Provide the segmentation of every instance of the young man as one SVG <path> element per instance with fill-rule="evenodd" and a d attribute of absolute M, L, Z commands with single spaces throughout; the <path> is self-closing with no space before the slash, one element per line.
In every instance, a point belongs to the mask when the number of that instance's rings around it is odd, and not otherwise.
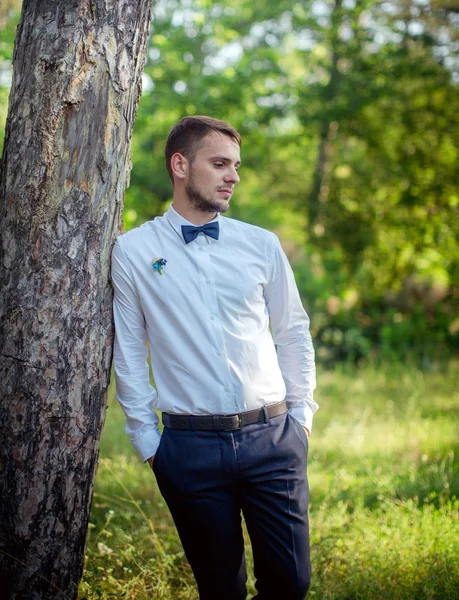
<path fill-rule="evenodd" d="M 252 544 L 258 600 L 304 600 L 310 582 L 307 464 L 308 436 L 317 406 L 312 397 L 315 381 L 314 353 L 309 330 L 309 320 L 302 306 L 291 269 L 274 233 L 219 215 L 227 211 L 235 185 L 239 182 L 241 136 L 231 125 L 205 116 L 185 117 L 173 127 L 165 146 L 166 163 L 173 187 L 173 203 L 167 213 L 118 238 L 114 248 L 112 267 L 116 336 L 114 352 L 117 396 L 127 416 L 126 430 L 142 460 L 149 462 L 173 517 L 187 557 L 196 578 L 201 600 L 237 600 L 246 598 L 246 574 L 241 519 L 243 513 Z M 157 392 L 150 386 L 147 362 L 147 340 Z M 161 411 L 165 431 L 160 435 L 154 405 Z"/>

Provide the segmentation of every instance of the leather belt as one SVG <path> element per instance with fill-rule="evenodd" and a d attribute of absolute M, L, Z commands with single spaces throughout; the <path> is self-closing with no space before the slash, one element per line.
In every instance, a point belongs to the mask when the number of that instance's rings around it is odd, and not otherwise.
<path fill-rule="evenodd" d="M 262 408 L 231 415 L 190 415 L 182 414 L 162 413 L 162 419 L 163 425 L 172 429 L 187 430 L 210 431 L 231 431 L 238 430 L 247 425 L 262 422 L 267 422 L 270 418 L 281 415 L 287 411 L 287 405 L 285 400 L 278 403 L 268 405 Z"/>

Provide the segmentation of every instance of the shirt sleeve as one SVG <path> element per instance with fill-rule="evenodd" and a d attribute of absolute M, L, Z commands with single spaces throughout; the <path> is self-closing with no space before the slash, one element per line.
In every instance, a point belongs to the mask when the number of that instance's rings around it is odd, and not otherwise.
<path fill-rule="evenodd" d="M 278 361 L 286 387 L 286 399 L 289 413 L 311 432 L 313 415 L 319 407 L 313 399 L 313 392 L 316 386 L 314 350 L 309 329 L 309 318 L 302 305 L 292 269 L 277 237 L 273 235 L 273 241 L 270 279 L 265 287 L 265 296 L 274 342 L 277 347 Z"/>
<path fill-rule="evenodd" d="M 144 316 L 132 275 L 128 259 L 118 239 L 115 244 L 112 254 L 112 281 L 114 289 L 113 309 L 115 326 L 114 363 L 116 386 L 116 396 L 126 416 L 126 432 L 140 457 L 144 461 L 155 454 L 160 440 L 157 416 L 154 409 L 157 393 L 149 383 L 148 350 L 146 345 L 147 337 Z"/>

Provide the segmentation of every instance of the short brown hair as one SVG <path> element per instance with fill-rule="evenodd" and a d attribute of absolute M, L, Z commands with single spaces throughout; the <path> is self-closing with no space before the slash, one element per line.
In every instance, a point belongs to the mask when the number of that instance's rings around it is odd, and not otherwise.
<path fill-rule="evenodd" d="M 228 123 L 206 116 L 197 115 L 182 118 L 171 130 L 166 143 L 165 152 L 166 165 L 170 178 L 173 184 L 173 176 L 171 166 L 171 157 L 178 152 L 187 158 L 192 164 L 199 148 L 202 140 L 209 132 L 214 131 L 231 137 L 241 146 L 242 142 L 241 137 L 237 130 Z"/>

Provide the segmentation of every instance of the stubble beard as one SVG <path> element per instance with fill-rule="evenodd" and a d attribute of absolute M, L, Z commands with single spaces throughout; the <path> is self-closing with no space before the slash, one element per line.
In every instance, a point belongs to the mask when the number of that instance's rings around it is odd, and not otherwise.
<path fill-rule="evenodd" d="M 193 174 L 191 174 L 189 182 L 185 189 L 190 202 L 195 209 L 204 212 L 215 213 L 213 212 L 224 213 L 229 209 L 229 202 L 219 200 L 215 198 L 207 198 L 201 194 L 195 183 Z"/>

